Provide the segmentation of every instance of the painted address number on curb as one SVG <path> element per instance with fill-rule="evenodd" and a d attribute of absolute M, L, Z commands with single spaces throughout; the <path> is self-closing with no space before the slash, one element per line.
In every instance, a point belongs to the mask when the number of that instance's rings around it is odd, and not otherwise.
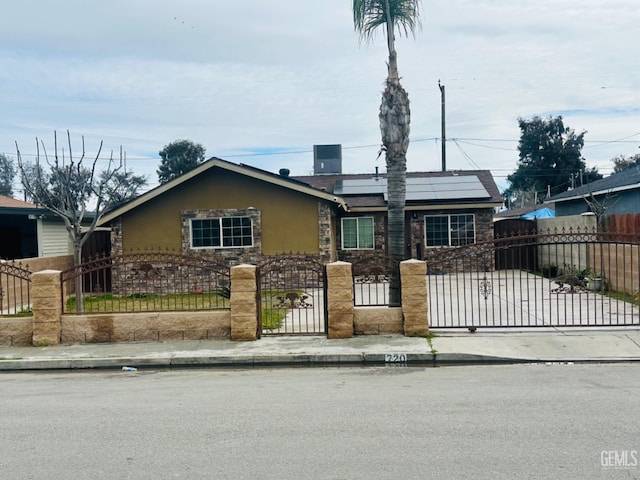
<path fill-rule="evenodd" d="M 406 362 L 407 360 L 407 355 L 403 353 L 394 353 L 390 354 L 385 354 L 385 362 L 390 363 Z"/>

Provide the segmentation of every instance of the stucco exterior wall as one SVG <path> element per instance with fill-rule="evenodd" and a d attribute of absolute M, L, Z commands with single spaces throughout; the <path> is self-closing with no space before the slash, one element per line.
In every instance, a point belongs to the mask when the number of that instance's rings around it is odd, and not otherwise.
<path fill-rule="evenodd" d="M 184 211 L 219 210 L 245 210 L 251 208 L 259 210 L 261 218 L 261 255 L 272 255 L 284 252 L 319 254 L 321 250 L 320 242 L 326 235 L 320 236 L 318 200 L 314 197 L 224 170 L 212 169 L 166 192 L 122 216 L 120 223 L 121 247 L 125 252 L 141 249 L 166 249 L 181 251 L 183 243 L 181 222 Z M 113 246 L 115 254 L 119 243 L 117 238 Z"/>

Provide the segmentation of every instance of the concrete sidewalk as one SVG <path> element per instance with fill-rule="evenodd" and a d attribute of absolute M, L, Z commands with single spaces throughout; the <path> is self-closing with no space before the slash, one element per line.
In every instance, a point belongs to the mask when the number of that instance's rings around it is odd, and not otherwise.
<path fill-rule="evenodd" d="M 488 330 L 471 333 L 467 331 L 435 330 L 431 339 L 395 335 L 361 336 L 348 339 L 330 340 L 322 336 L 291 336 L 265 337 L 255 342 L 234 342 L 227 340 L 65 345 L 44 347 L 0 347 L 0 371 L 112 368 L 120 369 L 124 366 L 139 368 L 191 367 L 196 366 L 223 367 L 272 366 L 280 365 L 309 366 L 381 364 L 399 363 L 403 364 L 444 365 L 470 363 L 564 362 L 640 362 L 640 328 L 595 329 L 556 329 L 528 331 L 518 330 L 500 331 Z"/>

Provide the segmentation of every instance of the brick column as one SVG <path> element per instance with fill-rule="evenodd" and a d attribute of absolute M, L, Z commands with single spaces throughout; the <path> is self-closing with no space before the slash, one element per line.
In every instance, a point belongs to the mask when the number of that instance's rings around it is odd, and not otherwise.
<path fill-rule="evenodd" d="M 241 341 L 255 341 L 258 337 L 258 313 L 257 266 L 242 264 L 231 268 L 231 283 L 230 287 L 231 291 L 230 307 L 231 315 L 231 339 Z"/>
<path fill-rule="evenodd" d="M 423 336 L 427 335 L 429 330 L 428 319 L 428 302 L 427 291 L 426 262 L 413 259 L 400 262 L 401 288 L 401 295 L 402 309 L 404 320 L 404 332 L 405 336 Z"/>
<path fill-rule="evenodd" d="M 326 265 L 327 273 L 327 292 L 328 334 L 328 338 L 332 339 L 343 338 L 348 338 L 354 336 L 354 310 L 353 281 L 351 265 L 350 263 L 338 261 Z"/>
<path fill-rule="evenodd" d="M 56 345 L 60 343 L 61 331 L 61 323 L 62 307 L 60 271 L 54 270 L 44 270 L 31 275 L 32 284 L 31 289 L 33 316 L 33 332 L 32 343 L 37 346 L 42 345 Z"/>

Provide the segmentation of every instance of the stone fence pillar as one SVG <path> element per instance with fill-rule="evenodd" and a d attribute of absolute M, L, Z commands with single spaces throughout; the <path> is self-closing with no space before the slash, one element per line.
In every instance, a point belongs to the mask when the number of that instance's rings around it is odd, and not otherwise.
<path fill-rule="evenodd" d="M 402 309 L 404 320 L 404 332 L 405 336 L 426 336 L 429 330 L 428 319 L 428 307 L 426 267 L 426 262 L 413 259 L 404 261 L 400 263 Z"/>
<path fill-rule="evenodd" d="M 34 346 L 45 345 L 56 345 L 60 343 L 61 331 L 62 299 L 61 280 L 60 276 L 61 272 L 57 270 L 44 270 L 31 275 L 32 284 L 31 289 L 33 316 L 33 331 L 32 342 Z"/>
<path fill-rule="evenodd" d="M 328 338 L 332 339 L 343 338 L 348 338 L 354 336 L 354 306 L 353 281 L 351 264 L 346 262 L 338 261 L 326 265 L 327 290 Z"/>
<path fill-rule="evenodd" d="M 243 264 L 237 266 L 231 267 L 231 283 L 230 287 L 231 291 L 230 305 L 231 319 L 231 339 L 241 341 L 256 341 L 259 335 L 258 329 L 260 312 L 258 310 L 257 266 Z"/>

